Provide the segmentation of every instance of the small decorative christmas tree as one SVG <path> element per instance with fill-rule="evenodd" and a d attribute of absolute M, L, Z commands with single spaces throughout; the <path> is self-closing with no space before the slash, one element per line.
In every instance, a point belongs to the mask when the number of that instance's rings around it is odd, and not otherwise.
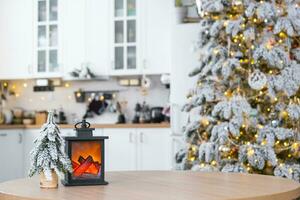
<path fill-rule="evenodd" d="M 51 181 L 52 179 L 53 172 L 56 172 L 57 175 L 61 175 L 67 171 L 72 172 L 72 167 L 70 159 L 66 156 L 63 150 L 64 142 L 63 138 L 60 136 L 60 132 L 59 127 L 55 124 L 54 119 L 54 113 L 49 110 L 47 122 L 42 126 L 39 137 L 34 141 L 35 145 L 34 149 L 30 152 L 32 164 L 28 175 L 31 177 L 36 173 L 40 173 L 39 174 L 43 173 L 47 181 Z"/>
<path fill-rule="evenodd" d="M 190 122 L 184 129 L 187 142 L 187 148 L 177 154 L 177 161 L 182 169 L 189 169 L 200 171 L 240 172 L 266 174 L 279 176 L 300 181 L 300 68 L 300 2 L 296 0 L 203 0 L 198 2 L 199 11 L 203 18 L 200 22 L 199 28 L 200 32 L 197 47 L 199 51 L 199 65 L 191 72 L 189 76 L 197 76 L 198 80 L 194 90 L 188 95 L 189 102 L 184 106 L 184 111 L 190 112 Z"/>

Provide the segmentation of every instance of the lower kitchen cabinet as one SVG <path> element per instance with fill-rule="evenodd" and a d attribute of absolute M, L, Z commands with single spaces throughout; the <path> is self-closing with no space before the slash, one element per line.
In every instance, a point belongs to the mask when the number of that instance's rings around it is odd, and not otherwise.
<path fill-rule="evenodd" d="M 171 155 L 171 130 L 166 128 L 161 128 L 150 129 L 104 129 L 103 132 L 104 135 L 109 137 L 106 144 L 106 161 L 107 171 L 141 170 L 169 170 L 172 168 Z"/>
<path fill-rule="evenodd" d="M 0 133 L 0 145 L 1 149 L 0 154 L 0 164 L 1 162 L 0 169 L 0 182 L 9 180 L 23 177 L 23 153 L 22 155 L 23 149 L 23 130 L 1 130 Z"/>
<path fill-rule="evenodd" d="M 24 161 L 23 172 L 23 176 L 26 177 L 28 176 L 28 174 L 31 162 L 30 159 L 30 151 L 33 149 L 34 145 L 34 140 L 39 136 L 40 132 L 40 130 L 38 129 L 29 129 L 24 131 L 24 138 L 23 155 Z"/>
<path fill-rule="evenodd" d="M 106 170 L 109 171 L 136 170 L 137 166 L 137 161 L 136 157 L 137 157 L 136 133 L 134 129 L 104 129 L 103 133 L 105 136 L 109 136 L 109 139 L 105 142 L 106 147 L 105 152 Z"/>
<path fill-rule="evenodd" d="M 172 145 L 171 130 L 168 128 L 106 128 L 102 129 L 96 129 L 93 136 L 108 136 L 109 138 L 105 143 L 105 152 L 106 170 L 111 171 L 149 170 L 172 170 Z M 18 130 L 0 130 L 0 148 L 1 146 L 0 157 L 1 162 L 0 169 L 0 182 L 23 177 L 27 177 L 30 166 L 30 152 L 34 147 L 34 140 L 40 135 L 40 129 L 23 129 Z M 61 129 L 61 136 L 75 136 L 75 132 L 74 129 Z"/>
<path fill-rule="evenodd" d="M 137 148 L 138 162 L 138 170 L 170 170 L 172 165 L 171 154 L 171 133 L 170 129 L 150 129 L 137 129 L 137 135 L 138 139 L 137 143 L 138 149 Z"/>

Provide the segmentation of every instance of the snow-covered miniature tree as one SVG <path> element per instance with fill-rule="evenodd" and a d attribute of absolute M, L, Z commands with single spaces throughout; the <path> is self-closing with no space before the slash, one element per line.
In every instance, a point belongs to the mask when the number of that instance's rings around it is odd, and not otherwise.
<path fill-rule="evenodd" d="M 189 75 L 198 77 L 196 87 L 188 96 L 188 102 L 182 110 L 189 112 L 189 122 L 184 128 L 187 143 L 187 147 L 178 153 L 176 157 L 179 168 L 203 171 L 242 172 L 276 175 L 300 181 L 300 145 L 299 141 L 300 119 L 300 2 L 296 0 L 203 0 L 198 5 L 203 17 L 199 25 L 200 32 L 196 48 L 199 52 L 199 64 Z"/>
<path fill-rule="evenodd" d="M 72 167 L 70 159 L 65 155 L 63 147 L 64 145 L 64 139 L 60 136 L 60 132 L 59 127 L 55 124 L 54 119 L 54 114 L 51 110 L 48 115 L 47 123 L 42 126 L 39 137 L 34 141 L 35 145 L 34 149 L 30 152 L 31 160 L 31 167 L 29 172 L 29 176 L 33 176 L 35 173 L 39 173 L 43 172 L 47 180 L 52 180 L 52 173 L 53 169 L 59 176 L 68 171 L 72 173 Z"/>

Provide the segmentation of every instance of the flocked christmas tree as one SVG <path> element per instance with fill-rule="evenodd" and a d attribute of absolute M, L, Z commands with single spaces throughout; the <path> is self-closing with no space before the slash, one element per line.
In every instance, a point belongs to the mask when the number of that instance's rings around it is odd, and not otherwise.
<path fill-rule="evenodd" d="M 196 46 L 199 51 L 199 65 L 189 75 L 196 76 L 198 81 L 196 86 L 188 96 L 188 102 L 182 110 L 189 112 L 190 119 L 184 130 L 188 147 L 178 153 L 176 158 L 181 169 L 189 169 L 201 171 L 243 172 L 275 175 L 300 181 L 300 145 L 299 141 L 300 119 L 300 2 L 296 0 L 204 0 L 197 1 L 202 18 L 199 25 L 200 33 Z"/>
<path fill-rule="evenodd" d="M 60 131 L 58 127 L 54 121 L 54 114 L 51 110 L 48 114 L 47 124 L 46 122 L 41 129 L 39 137 L 34 141 L 35 145 L 34 149 L 30 152 L 31 158 L 32 164 L 31 162 L 31 167 L 29 172 L 29 176 L 33 176 L 36 173 L 44 173 L 47 180 L 52 180 L 52 173 L 53 169 L 58 175 L 63 175 L 66 171 L 72 172 L 72 167 L 70 159 L 65 155 L 63 148 L 64 144 L 64 140 L 60 135 Z"/>

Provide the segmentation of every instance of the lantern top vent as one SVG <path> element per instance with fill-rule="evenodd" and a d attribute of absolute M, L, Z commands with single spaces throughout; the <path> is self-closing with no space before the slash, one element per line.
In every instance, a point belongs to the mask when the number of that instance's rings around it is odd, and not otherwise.
<path fill-rule="evenodd" d="M 95 128 L 90 128 L 91 124 L 84 119 L 82 121 L 75 124 L 75 129 L 77 138 L 78 137 L 93 137 L 93 130 L 94 132 Z"/>

